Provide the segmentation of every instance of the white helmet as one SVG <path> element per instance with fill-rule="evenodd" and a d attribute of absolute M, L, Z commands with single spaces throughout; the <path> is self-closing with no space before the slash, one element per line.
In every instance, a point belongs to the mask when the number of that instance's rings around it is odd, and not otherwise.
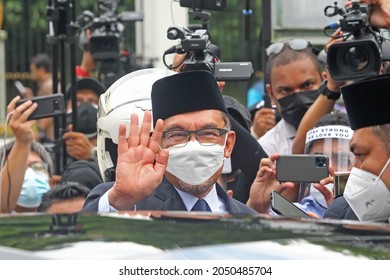
<path fill-rule="evenodd" d="M 104 94 L 100 95 L 97 120 L 97 129 L 98 133 L 97 140 L 97 149 L 98 163 L 101 175 L 104 181 L 111 181 L 115 180 L 115 171 L 117 156 L 118 132 L 120 124 L 125 123 L 127 127 L 127 135 L 129 134 L 130 120 L 131 113 L 137 113 L 139 117 L 139 123 L 141 124 L 143 120 L 144 111 L 152 109 L 151 100 L 151 90 L 154 82 L 164 77 L 175 74 L 176 72 L 164 69 L 143 69 L 132 72 L 122 77 L 113 83 Z"/>

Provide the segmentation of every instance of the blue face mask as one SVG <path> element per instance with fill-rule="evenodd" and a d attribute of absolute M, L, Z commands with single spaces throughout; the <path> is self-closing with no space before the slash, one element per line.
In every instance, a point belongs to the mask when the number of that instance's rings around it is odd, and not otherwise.
<path fill-rule="evenodd" d="M 40 172 L 35 172 L 32 168 L 28 168 L 25 173 L 24 179 L 20 195 L 18 200 L 17 205 L 28 208 L 34 208 L 39 206 L 42 200 L 43 194 L 50 190 L 49 182 L 49 178 L 47 174 Z"/>

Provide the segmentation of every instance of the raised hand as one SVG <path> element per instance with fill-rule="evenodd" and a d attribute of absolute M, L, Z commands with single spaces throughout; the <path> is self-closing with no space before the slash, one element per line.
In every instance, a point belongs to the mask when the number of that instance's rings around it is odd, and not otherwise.
<path fill-rule="evenodd" d="M 318 183 L 314 183 L 313 185 L 316 189 L 320 191 L 324 197 L 326 201 L 328 206 L 333 202 L 334 198 L 334 190 L 329 190 L 325 185 L 334 183 L 334 177 L 335 173 L 334 169 L 330 166 L 329 167 L 329 172 L 330 176 L 323 179 Z"/>
<path fill-rule="evenodd" d="M 151 112 L 146 111 L 144 117 L 142 125 L 140 129 L 138 123 L 138 114 L 131 114 L 130 133 L 126 141 L 126 126 L 122 124 L 119 129 L 118 144 L 118 159 L 116 169 L 116 181 L 113 187 L 108 194 L 110 205 L 118 210 L 127 210 L 132 209 L 137 202 L 147 197 L 156 189 L 163 179 L 168 159 L 168 150 L 164 149 L 161 150 L 159 145 L 161 141 L 163 128 L 163 121 L 158 119 L 153 133 L 150 138 L 150 130 L 152 119 Z"/>
<path fill-rule="evenodd" d="M 16 96 L 7 106 L 7 112 L 12 114 L 9 119 L 8 123 L 13 132 L 15 137 L 16 143 L 27 144 L 31 144 L 34 138 L 32 127 L 36 121 L 27 121 L 28 118 L 37 107 L 37 104 L 29 100 L 20 105 L 21 106 L 16 107 L 16 103 L 20 100 L 20 96 Z"/>
<path fill-rule="evenodd" d="M 270 195 L 273 189 L 279 192 L 285 189 L 294 187 L 294 183 L 288 182 L 281 184 L 276 178 L 276 171 L 275 160 L 280 156 L 277 154 L 272 154 L 269 158 L 265 158 L 261 159 L 258 172 L 254 181 L 251 186 L 250 191 L 250 195 L 248 200 L 246 204 L 253 209 L 260 213 L 269 213 L 270 207 Z"/>
<path fill-rule="evenodd" d="M 260 109 L 255 113 L 254 119 L 252 123 L 253 130 L 257 137 L 258 138 L 259 138 L 264 135 L 267 131 L 274 127 L 276 123 L 275 118 L 275 113 L 276 113 L 275 109 L 271 108 L 266 108 L 264 107 Z"/>
<path fill-rule="evenodd" d="M 380 28 L 390 28 L 390 2 L 387 0 L 360 0 L 359 2 L 363 4 L 372 4 L 372 8 L 370 16 L 370 21 L 371 25 Z M 348 6 L 352 5 L 353 1 L 349 1 L 344 5 Z"/>

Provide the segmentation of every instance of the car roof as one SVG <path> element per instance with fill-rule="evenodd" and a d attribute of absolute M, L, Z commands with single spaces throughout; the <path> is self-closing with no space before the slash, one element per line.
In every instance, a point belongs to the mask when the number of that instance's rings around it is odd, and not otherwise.
<path fill-rule="evenodd" d="M 368 223 L 343 220 L 323 220 L 308 218 L 291 218 L 263 216 L 241 216 L 206 214 L 182 212 L 151 212 L 143 211 L 106 214 L 70 214 L 51 215 L 47 214 L 25 215 L 1 215 L 0 220 L 0 256 L 4 259 L 146 259 L 150 258 L 165 259 L 327 259 L 347 258 L 382 259 L 390 259 L 390 224 Z"/>

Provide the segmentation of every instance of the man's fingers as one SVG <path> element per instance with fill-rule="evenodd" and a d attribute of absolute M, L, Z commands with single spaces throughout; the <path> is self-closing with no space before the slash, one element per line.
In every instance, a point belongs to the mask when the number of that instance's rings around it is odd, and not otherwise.
<path fill-rule="evenodd" d="M 33 103 L 32 105 L 22 112 L 22 113 L 19 120 L 23 122 L 26 122 L 28 118 L 35 110 L 38 106 L 37 103 Z"/>
<path fill-rule="evenodd" d="M 145 111 L 144 116 L 143 122 L 140 130 L 139 139 L 140 144 L 144 146 L 147 146 L 149 142 L 151 126 L 152 119 L 150 111 Z"/>
<path fill-rule="evenodd" d="M 158 173 L 159 176 L 163 177 L 167 166 L 168 161 L 169 153 L 167 149 L 163 149 L 157 154 L 156 161 L 154 166 L 154 170 Z"/>
<path fill-rule="evenodd" d="M 155 128 L 153 133 L 149 141 L 149 147 L 156 155 L 159 151 L 160 149 L 161 137 L 162 139 L 163 121 L 161 120 L 157 120 Z"/>
<path fill-rule="evenodd" d="M 128 144 L 126 140 L 126 125 L 124 124 L 120 124 L 119 128 L 118 137 L 118 155 L 122 153 L 125 153 L 128 149 Z"/>
<path fill-rule="evenodd" d="M 20 99 L 20 96 L 15 96 L 17 97 L 14 97 L 8 105 L 7 108 L 7 113 L 9 113 L 13 111 L 15 109 L 17 101 L 21 100 Z"/>
<path fill-rule="evenodd" d="M 130 131 L 128 139 L 128 146 L 130 147 L 134 147 L 139 145 L 139 124 L 138 115 L 134 113 L 135 114 L 131 114 L 130 123 Z"/>

